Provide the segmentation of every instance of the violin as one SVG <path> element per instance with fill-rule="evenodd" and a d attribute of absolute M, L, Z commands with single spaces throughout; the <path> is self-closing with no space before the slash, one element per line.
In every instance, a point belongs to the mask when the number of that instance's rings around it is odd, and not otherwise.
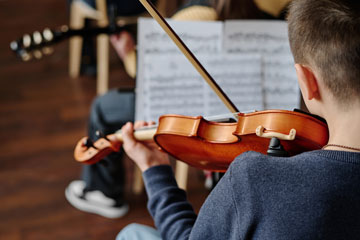
<path fill-rule="evenodd" d="M 237 113 L 237 122 L 221 122 L 209 121 L 200 116 L 194 117 L 175 115 L 164 115 L 160 117 L 157 128 L 134 132 L 135 138 L 141 141 L 155 141 L 162 151 L 166 152 L 175 158 L 197 168 L 215 171 L 225 171 L 236 157 L 245 151 L 255 151 L 266 154 L 271 138 L 277 138 L 287 153 L 291 156 L 307 151 L 319 149 L 327 143 L 329 137 L 327 124 L 314 116 L 300 112 L 281 110 L 267 110 L 265 111 L 256 111 L 252 113 Z M 147 10 L 166 32 L 195 68 L 232 113 L 239 112 L 234 105 L 210 75 L 156 9 L 149 0 L 139 0 Z M 74 156 L 77 161 L 89 164 L 97 162 L 112 152 L 120 150 L 122 139 L 121 132 L 105 136 L 94 143 L 87 138 L 80 140 L 76 146 Z"/>
<path fill-rule="evenodd" d="M 269 144 L 270 139 L 275 137 L 279 139 L 285 150 L 291 156 L 307 151 L 319 149 L 327 143 L 328 137 L 328 129 L 326 123 L 309 115 L 303 113 L 283 110 L 269 110 L 244 114 L 242 113 L 238 114 L 238 122 L 226 123 L 205 120 L 203 117 L 192 117 L 177 115 L 164 115 L 160 117 L 157 128 L 135 131 L 135 138 L 141 141 L 155 141 L 161 150 L 182 161 L 194 167 L 206 170 L 219 171 L 225 171 L 236 157 L 242 153 L 248 151 L 255 151 L 266 154 Z M 79 141 L 76 147 L 74 155 L 76 160 L 83 163 L 91 164 L 99 161 L 107 155 L 114 151 L 118 151 L 121 146 L 122 137 L 120 132 L 106 136 L 98 140 L 90 146 L 86 142 L 86 138 Z"/>

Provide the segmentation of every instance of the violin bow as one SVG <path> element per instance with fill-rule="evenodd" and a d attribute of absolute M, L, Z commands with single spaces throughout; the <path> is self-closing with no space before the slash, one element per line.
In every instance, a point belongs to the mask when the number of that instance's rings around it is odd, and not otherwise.
<path fill-rule="evenodd" d="M 216 94 L 230 111 L 230 112 L 235 113 L 239 112 L 235 105 L 231 101 L 225 93 L 211 76 L 195 56 L 189 49 L 167 22 L 162 16 L 150 0 L 139 0 L 149 13 L 158 23 L 168 35 L 190 62 L 200 74 L 203 78 L 209 85 Z"/>

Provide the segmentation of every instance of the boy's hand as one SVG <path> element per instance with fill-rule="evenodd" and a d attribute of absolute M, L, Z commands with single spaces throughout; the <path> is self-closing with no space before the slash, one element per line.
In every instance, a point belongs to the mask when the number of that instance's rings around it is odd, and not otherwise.
<path fill-rule="evenodd" d="M 121 131 L 123 136 L 123 147 L 128 156 L 138 165 L 142 172 L 146 171 L 150 167 L 161 165 L 170 165 L 169 159 L 167 154 L 160 151 L 158 146 L 153 142 L 150 143 L 140 142 L 135 139 L 133 134 L 134 128 L 141 128 L 150 124 L 143 122 L 136 122 L 134 127 L 132 123 L 128 123 L 122 127 Z"/>

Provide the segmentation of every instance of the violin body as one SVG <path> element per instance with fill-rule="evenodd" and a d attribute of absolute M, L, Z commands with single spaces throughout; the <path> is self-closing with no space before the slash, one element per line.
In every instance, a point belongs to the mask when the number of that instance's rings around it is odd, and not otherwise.
<path fill-rule="evenodd" d="M 276 137 L 280 138 L 283 146 L 290 156 L 304 152 L 319 149 L 327 143 L 328 139 L 328 129 L 325 123 L 313 117 L 306 114 L 296 112 L 280 110 L 268 110 L 264 111 L 245 114 L 239 114 L 238 123 L 224 123 L 210 122 L 201 117 L 189 117 L 174 115 L 165 115 L 160 117 L 158 129 L 154 137 L 154 141 L 160 146 L 162 150 L 168 153 L 174 157 L 189 164 L 197 168 L 216 171 L 225 171 L 229 166 L 235 157 L 246 151 L 254 151 L 266 154 L 270 140 L 269 138 Z M 297 130 L 293 140 L 286 140 L 293 129 Z"/>
<path fill-rule="evenodd" d="M 152 138 L 158 144 L 161 149 L 177 159 L 187 163 L 192 166 L 197 168 L 215 171 L 225 171 L 236 157 L 242 153 L 248 151 L 255 151 L 266 154 L 270 142 L 270 138 L 275 137 L 280 139 L 281 143 L 290 156 L 304 152 L 319 149 L 327 143 L 328 139 L 328 129 L 325 123 L 309 115 L 297 112 L 281 110 L 269 110 L 244 114 L 240 113 L 238 116 L 238 122 L 230 123 L 222 123 L 205 120 L 203 117 L 190 117 L 178 115 L 164 115 L 160 117 L 157 129 L 145 137 L 140 136 L 137 138 L 144 141 Z M 75 150 L 75 159 L 84 163 L 94 163 L 100 160 L 111 152 L 119 149 L 121 140 L 119 136 L 112 135 L 108 135 L 106 139 L 101 139 L 94 143 L 94 147 L 87 148 L 80 140 Z"/>

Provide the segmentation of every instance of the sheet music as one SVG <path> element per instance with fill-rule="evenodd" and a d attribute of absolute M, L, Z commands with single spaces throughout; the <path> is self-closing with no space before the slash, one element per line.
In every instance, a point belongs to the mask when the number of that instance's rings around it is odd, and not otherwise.
<path fill-rule="evenodd" d="M 181 55 L 177 54 L 168 55 L 148 54 L 145 58 L 144 81 L 145 85 L 143 95 L 144 104 L 143 119 L 150 120 L 156 120 L 160 116 L 164 114 L 179 114 L 189 116 L 211 116 L 230 112 L 229 111 L 189 62 L 188 60 Z M 257 59 L 252 56 L 229 56 L 219 53 L 213 54 L 199 54 L 198 58 L 203 64 L 203 65 L 216 80 L 223 90 L 231 99 L 237 107 L 248 110 L 251 109 L 259 109 L 263 107 L 262 94 L 261 81 L 261 60 L 260 55 Z M 244 68 L 238 68 L 240 64 Z"/>
<path fill-rule="evenodd" d="M 231 55 L 223 53 L 219 53 L 208 56 L 200 56 L 204 63 L 204 67 L 209 70 L 210 73 L 223 90 L 240 111 L 246 111 L 263 108 L 263 97 L 261 83 L 261 59 L 260 55 L 249 55 L 245 54 L 241 55 Z M 211 116 L 226 113 L 230 112 L 229 111 L 214 92 L 210 88 L 207 84 L 205 84 L 206 92 L 205 101 L 207 104 L 205 110 L 205 116 Z"/>
<path fill-rule="evenodd" d="M 264 109 L 285 109 L 292 110 L 300 106 L 300 92 L 297 81 L 296 73 L 294 67 L 294 63 L 290 49 L 288 38 L 287 25 L 286 21 L 280 21 L 274 20 L 270 21 L 256 20 L 246 20 L 238 21 L 233 20 L 225 22 L 224 41 L 224 51 L 230 54 L 260 54 L 262 57 L 262 65 L 264 100 Z"/>
<path fill-rule="evenodd" d="M 170 109 L 178 109 L 186 107 L 190 109 L 198 105 L 192 101 L 191 107 L 184 104 L 185 99 L 181 100 L 179 95 L 175 98 L 167 98 L 159 96 L 165 104 L 161 105 L 156 101 L 156 93 L 160 93 L 166 96 L 173 94 L 177 90 L 172 90 L 169 86 L 170 81 L 184 87 L 186 82 L 189 89 L 197 89 L 201 78 L 190 79 L 185 77 L 185 79 L 176 79 L 181 76 L 175 72 L 177 71 L 172 72 L 169 68 L 168 60 L 176 59 L 170 67 L 173 68 L 179 65 L 176 61 L 188 62 L 185 57 L 155 20 L 148 18 L 140 18 L 138 28 L 138 70 L 136 86 L 136 105 L 135 118 L 143 120 L 157 120 L 159 114 L 171 113 Z M 176 32 L 194 54 L 220 52 L 222 48 L 222 23 L 218 22 L 182 22 L 167 20 L 170 25 Z M 160 91 L 154 90 L 154 87 L 149 89 L 154 83 Z M 186 73 L 184 69 L 179 68 L 180 73 Z M 159 76 L 158 82 L 151 82 Z M 179 113 L 185 113 L 185 111 L 179 111 Z M 160 84 L 162 78 L 163 86 Z M 202 109 L 204 106 L 197 106 Z M 193 75 L 193 68 L 191 72 Z M 152 64 L 158 62 L 158 64 Z"/>
<path fill-rule="evenodd" d="M 286 25 L 276 26 L 279 32 L 271 33 L 267 27 L 259 27 L 252 25 L 261 23 L 246 21 L 244 30 L 240 28 L 237 21 L 224 23 L 220 22 L 179 22 L 169 21 L 170 24 L 237 107 L 240 111 L 259 110 L 267 108 L 290 109 L 298 106 L 299 96 L 295 74 L 291 54 L 288 48 Z M 190 63 L 155 21 L 151 19 L 140 19 L 138 35 L 138 68 L 136 98 L 136 120 L 156 121 L 160 115 L 172 113 L 193 116 L 199 115 L 208 116 L 223 114 L 229 111 Z"/>

